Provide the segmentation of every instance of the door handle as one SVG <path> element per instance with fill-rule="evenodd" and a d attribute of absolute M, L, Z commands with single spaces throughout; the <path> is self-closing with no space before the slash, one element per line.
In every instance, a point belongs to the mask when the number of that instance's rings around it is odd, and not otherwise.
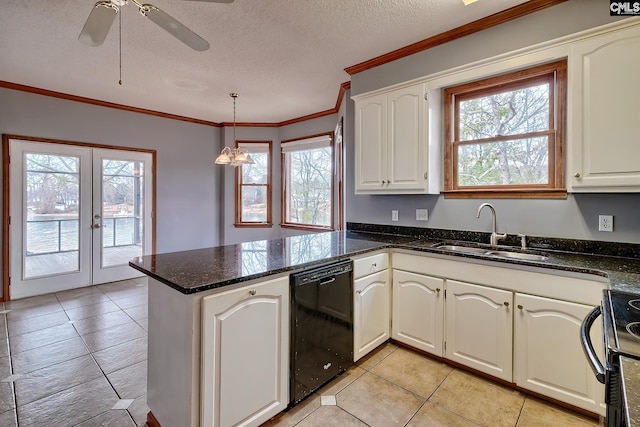
<path fill-rule="evenodd" d="M 93 224 L 92 228 L 97 229 L 101 228 L 102 226 L 101 224 L 95 223 L 97 224 Z"/>

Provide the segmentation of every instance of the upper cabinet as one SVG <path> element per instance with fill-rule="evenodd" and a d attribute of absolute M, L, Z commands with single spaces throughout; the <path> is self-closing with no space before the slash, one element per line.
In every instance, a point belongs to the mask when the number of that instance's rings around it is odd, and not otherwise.
<path fill-rule="evenodd" d="M 640 109 L 640 87 L 637 83 L 640 70 L 640 25 L 633 26 L 584 39 L 571 44 L 569 59 L 569 154 L 568 183 L 572 192 L 640 192 L 640 121 L 637 116 Z"/>
<path fill-rule="evenodd" d="M 355 193 L 360 194 L 427 194 L 434 186 L 430 185 L 428 169 L 428 102 L 426 98 L 426 83 L 420 83 L 386 92 L 358 97 L 355 101 L 356 116 L 355 167 Z M 440 188 L 435 188 L 436 194 Z"/>

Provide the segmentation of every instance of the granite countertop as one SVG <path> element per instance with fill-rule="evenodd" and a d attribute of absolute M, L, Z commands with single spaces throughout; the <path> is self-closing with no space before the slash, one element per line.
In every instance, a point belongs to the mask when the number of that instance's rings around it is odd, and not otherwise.
<path fill-rule="evenodd" d="M 609 279 L 610 288 L 640 293 L 640 257 L 627 257 L 589 254 L 536 248 L 533 252 L 546 254 L 547 259 L 543 261 L 531 261 L 518 259 L 489 257 L 483 255 L 453 252 L 437 248 L 444 243 L 460 243 L 459 241 L 431 236 L 404 235 L 364 232 L 338 231 L 303 235 L 279 239 L 258 241 L 215 247 L 137 257 L 130 261 L 129 265 L 186 295 L 273 275 L 319 265 L 380 249 L 391 248 L 401 248 L 458 257 L 499 262 L 506 265 L 513 264 L 598 275 Z M 466 245 L 488 246 L 464 241 Z M 443 237 L 460 237 L 446 235 Z M 509 247 L 512 251 L 518 248 Z"/>

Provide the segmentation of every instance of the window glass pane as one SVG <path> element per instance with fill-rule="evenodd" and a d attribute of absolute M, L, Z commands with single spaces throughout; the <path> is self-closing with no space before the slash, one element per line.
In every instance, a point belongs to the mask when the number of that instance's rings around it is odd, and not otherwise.
<path fill-rule="evenodd" d="M 79 269 L 79 209 L 80 195 L 79 172 L 80 159 L 75 157 L 34 153 L 26 153 L 25 184 L 26 188 L 24 201 L 26 213 L 25 236 L 25 278 L 76 271 Z"/>
<path fill-rule="evenodd" d="M 536 137 L 523 139 L 477 144 L 459 145 L 458 150 L 458 186 L 516 185 L 529 184 L 548 184 L 548 137 Z"/>
<path fill-rule="evenodd" d="M 549 130 L 549 84 L 545 83 L 525 88 L 501 92 L 485 96 L 462 101 L 459 104 L 459 140 L 464 141 L 500 136 L 520 134 L 538 131 Z"/>
<path fill-rule="evenodd" d="M 245 186 L 243 185 L 241 189 L 242 210 L 241 217 L 242 222 L 267 222 L 267 186 Z"/>
<path fill-rule="evenodd" d="M 330 147 L 286 153 L 288 164 L 288 185 L 286 197 L 286 222 L 309 225 L 331 226 L 332 198 L 331 190 L 332 174 L 332 151 Z"/>
<path fill-rule="evenodd" d="M 267 184 L 268 176 L 268 153 L 250 153 L 251 156 L 254 161 L 254 164 L 249 164 L 241 166 L 242 172 L 242 184 Z"/>

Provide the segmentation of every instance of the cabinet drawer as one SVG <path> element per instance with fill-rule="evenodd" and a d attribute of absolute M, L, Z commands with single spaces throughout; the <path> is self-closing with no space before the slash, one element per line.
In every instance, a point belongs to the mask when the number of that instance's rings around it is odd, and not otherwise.
<path fill-rule="evenodd" d="M 387 269 L 389 266 L 389 257 L 387 252 L 383 252 L 372 255 L 354 259 L 354 279 L 355 279 Z"/>

